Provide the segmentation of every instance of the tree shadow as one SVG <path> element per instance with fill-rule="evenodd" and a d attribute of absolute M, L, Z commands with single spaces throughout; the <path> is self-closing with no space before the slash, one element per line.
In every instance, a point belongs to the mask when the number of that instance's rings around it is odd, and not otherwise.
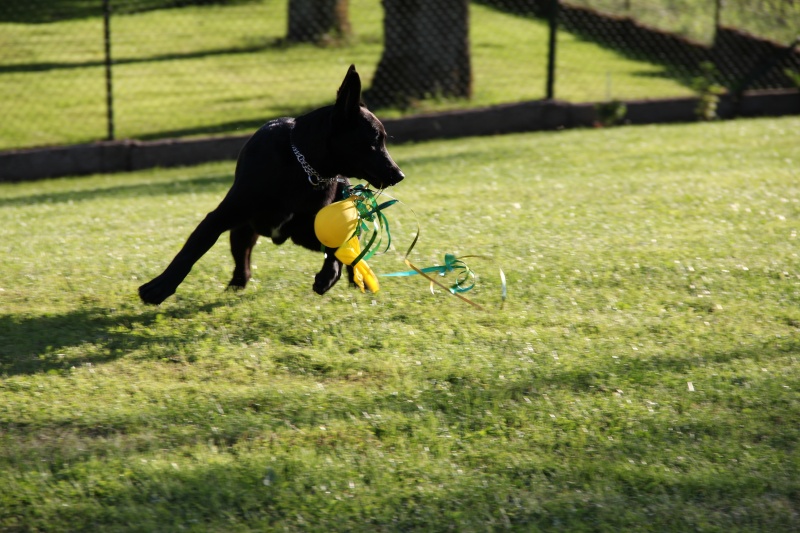
<path fill-rule="evenodd" d="M 509 385 L 506 391 L 512 397 L 520 398 L 538 388 L 553 388 L 566 389 L 576 393 L 612 393 L 619 382 L 633 382 L 645 387 L 661 383 L 665 375 L 677 375 L 690 376 L 693 369 L 707 365 L 722 365 L 749 360 L 767 360 L 791 354 L 800 354 L 800 339 L 785 339 L 779 342 L 768 342 L 756 345 L 744 346 L 734 350 L 719 350 L 696 353 L 694 349 L 669 355 L 663 354 L 646 357 L 627 357 L 621 360 L 615 359 L 618 363 L 590 369 L 568 370 L 555 369 L 545 375 L 538 376 L 527 383 L 520 382 Z"/>
<path fill-rule="evenodd" d="M 468 453 L 458 459 L 469 475 L 454 477 L 441 474 L 445 465 L 455 468 L 451 459 L 430 458 L 422 468 L 397 469 L 397 459 L 407 457 L 392 448 L 369 457 L 355 448 L 338 447 L 333 451 L 312 448 L 313 444 L 297 442 L 295 455 L 274 457 L 264 450 L 258 459 L 208 460 L 185 469 L 163 458 L 168 451 L 183 459 L 170 446 L 160 449 L 151 466 L 126 468 L 123 483 L 110 481 L 110 473 L 95 475 L 91 480 L 101 487 L 93 490 L 94 509 L 112 508 L 114 512 L 67 510 L 51 505 L 18 507 L 18 513 L 26 518 L 35 515 L 75 530 L 122 529 L 174 531 L 187 530 L 224 531 L 234 529 L 272 530 L 277 529 L 302 530 L 308 522 L 329 531 L 352 531 L 352 523 L 369 525 L 355 530 L 388 531 L 431 530 L 431 524 L 469 531 L 481 523 L 481 530 L 508 529 L 515 531 L 563 530 L 600 531 L 615 529 L 680 531 L 698 529 L 708 525 L 708 517 L 735 530 L 760 530 L 766 523 L 777 531 L 790 531 L 794 514 L 784 504 L 793 495 L 784 478 L 767 484 L 764 479 L 773 469 L 763 464 L 744 470 L 734 464 L 718 465 L 713 476 L 705 472 L 664 475 L 653 467 L 631 463 L 621 445 L 573 460 L 565 460 L 558 451 L 531 450 L 519 459 L 488 446 L 481 464 L 472 466 Z M 89 483 L 81 469 L 97 468 L 98 460 L 80 460 L 54 478 Z M 411 482 L 419 489 L 439 487 L 434 498 L 421 490 L 400 492 L 402 484 Z M 332 495 L 346 495 L 350 504 L 336 506 L 336 513 L 330 511 Z M 325 467 L 318 456 L 328 458 L 336 467 Z M 346 490 L 348 478 L 358 480 L 354 489 Z M 371 487 L 388 487 L 377 495 Z M 112 463 L 110 472 L 123 469 Z M 505 524 L 501 529 L 487 524 Z M 314 460 L 304 460 L 303 452 Z"/>
<path fill-rule="evenodd" d="M 784 338 L 759 342 L 729 350 L 722 349 L 703 351 L 695 348 L 643 357 L 632 356 L 611 360 L 607 363 L 568 369 L 556 365 L 533 370 L 523 378 L 486 387 L 474 381 L 469 371 L 450 367 L 443 373 L 430 371 L 430 380 L 448 383 L 447 389 L 458 396 L 461 392 L 468 391 L 463 397 L 473 397 L 476 405 L 494 404 L 506 399 L 522 401 L 527 397 L 534 397 L 550 390 L 561 390 L 570 394 L 603 395 L 614 393 L 621 384 L 635 383 L 638 388 L 660 387 L 667 375 L 673 378 L 683 377 L 689 382 L 694 369 L 717 365 L 728 367 L 742 361 L 772 360 L 790 355 L 794 356 L 800 354 L 800 338 Z M 463 407 L 455 406 L 435 388 L 421 392 L 419 398 L 423 404 L 436 407 L 446 412 Z M 738 378 L 731 378 L 734 385 Z"/>
<path fill-rule="evenodd" d="M 660 70 L 642 71 L 635 71 L 630 74 L 636 77 L 647 78 L 655 78 L 675 81 L 681 85 L 691 88 L 695 77 L 694 72 L 680 65 L 676 65 L 668 63 L 659 64 Z"/>
<path fill-rule="evenodd" d="M 116 66 L 167 61 L 187 60 L 218 56 L 255 53 L 267 50 L 286 48 L 287 44 L 285 40 L 278 38 L 272 38 L 258 44 L 204 50 L 181 53 L 167 53 L 144 57 L 114 59 L 112 64 Z M 104 60 L 94 60 L 90 61 L 70 62 L 44 62 L 13 64 L 0 65 L 0 74 L 44 72 L 54 70 L 63 70 L 100 67 L 105 65 Z"/>
<path fill-rule="evenodd" d="M 23 2 L 9 2 L 0 13 L 0 22 L 6 23 L 39 24 L 103 16 L 102 2 L 97 0 L 27 0 Z"/>
<path fill-rule="evenodd" d="M 10 315 L 0 315 L 0 374 L 11 376 L 65 371 L 76 364 L 100 364 L 115 360 L 134 350 L 153 343 L 175 343 L 181 333 L 176 331 L 173 335 L 143 336 L 130 334 L 134 329 L 145 328 L 166 317 L 172 319 L 182 319 L 209 312 L 225 303 L 219 300 L 212 302 L 200 303 L 184 302 L 180 308 L 151 308 L 122 312 L 98 307 L 71 311 L 63 314 L 30 316 Z M 74 358 L 66 359 L 58 352 L 88 343 L 99 347 L 94 355 L 82 357 L 78 360 Z"/>
<path fill-rule="evenodd" d="M 23 2 L 13 2 L 12 8 L 0 10 L 0 22 L 31 24 L 41 24 L 96 17 L 101 17 L 103 13 L 103 2 L 99 0 L 27 0 Z M 137 0 L 133 2 L 121 2 L 117 0 L 110 0 L 109 5 L 113 14 L 129 14 L 184 7 L 220 4 L 226 5 L 251 3 L 255 0 Z"/>
<path fill-rule="evenodd" d="M 167 138 L 175 138 L 196 136 L 230 134 L 235 132 L 239 134 L 254 132 L 270 119 L 257 118 L 255 119 L 240 120 L 169 130 L 160 130 L 149 133 L 136 134 L 136 139 L 144 141 L 149 141 Z M 270 105 L 270 109 L 274 111 L 273 117 L 298 116 L 320 107 L 330 104 L 332 102 L 320 102 L 316 104 L 302 107 L 292 106 L 280 106 Z"/>

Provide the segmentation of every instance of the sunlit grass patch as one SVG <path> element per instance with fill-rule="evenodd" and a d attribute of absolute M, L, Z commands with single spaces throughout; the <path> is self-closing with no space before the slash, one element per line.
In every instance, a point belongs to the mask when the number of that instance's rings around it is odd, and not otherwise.
<path fill-rule="evenodd" d="M 419 266 L 441 262 L 445 253 L 486 255 L 471 261 L 480 283 L 468 296 L 488 309 L 481 313 L 416 278 L 383 279 L 380 293 L 363 295 L 341 283 L 321 298 L 310 291 L 321 255 L 263 239 L 255 249 L 253 284 L 240 294 L 223 291 L 233 267 L 224 237 L 196 266 L 175 295 L 158 308 L 139 304 L 135 289 L 165 266 L 206 212 L 214 208 L 230 185 L 233 162 L 0 186 L 0 478 L 0 526 L 13 530 L 73 531 L 86 529 L 160 531 L 490 529 L 791 530 L 796 518 L 800 400 L 797 389 L 800 282 L 797 236 L 800 195 L 797 160 L 798 118 L 670 126 L 617 128 L 440 141 L 391 148 L 408 178 L 390 192 L 404 202 L 387 209 L 397 249 L 369 261 L 378 274 L 404 269 L 401 258 L 419 219 L 422 236 L 412 255 Z M 509 298 L 501 309 L 498 267 L 507 275 Z"/>

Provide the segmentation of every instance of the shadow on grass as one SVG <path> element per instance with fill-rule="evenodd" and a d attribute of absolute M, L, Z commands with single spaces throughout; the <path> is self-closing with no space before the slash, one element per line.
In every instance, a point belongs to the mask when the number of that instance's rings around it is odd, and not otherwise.
<path fill-rule="evenodd" d="M 449 391 L 462 399 L 462 404 L 450 402 L 436 387 L 420 394 L 420 401 L 444 412 L 464 410 L 464 404 L 489 405 L 508 399 L 522 402 L 525 398 L 538 396 L 556 390 L 566 391 L 572 394 L 599 395 L 615 394 L 617 389 L 663 387 L 665 383 L 673 383 L 683 391 L 687 390 L 686 382 L 694 381 L 691 376 L 694 370 L 698 369 L 705 375 L 709 365 L 724 368 L 736 368 L 743 362 L 752 362 L 746 368 L 752 367 L 754 363 L 800 355 L 800 339 L 787 337 L 752 344 L 729 350 L 711 350 L 704 352 L 691 347 L 673 354 L 662 354 L 649 357 L 630 357 L 596 365 L 567 369 L 561 366 L 551 366 L 533 370 L 525 377 L 511 381 L 493 382 L 488 387 L 483 377 L 471 374 L 469 370 L 447 369 L 445 373 L 430 372 L 427 377 L 434 382 L 447 382 Z M 735 372 L 713 385 L 707 384 L 706 390 L 710 393 L 714 387 L 743 387 L 746 379 L 736 376 Z M 387 398 L 388 404 L 382 407 L 389 409 L 393 407 L 392 400 Z M 405 407 L 401 401 L 397 406 L 401 411 Z M 406 409 L 413 412 L 413 404 Z M 703 386 L 698 384 L 698 391 Z"/>
<path fill-rule="evenodd" d="M 707 467 L 681 474 L 632 463 L 619 443 L 592 460 L 586 454 L 571 461 L 560 454 L 533 448 L 527 458 L 502 453 L 487 442 L 482 463 L 468 466 L 470 459 L 461 457 L 457 466 L 451 457 L 426 459 L 426 468 L 396 466 L 394 450 L 387 450 L 378 457 L 355 447 L 337 446 L 334 451 L 323 450 L 311 440 L 293 439 L 294 455 L 268 458 L 205 462 L 184 470 L 167 464 L 147 467 L 130 466 L 122 483 L 109 480 L 111 473 L 94 475 L 93 506 L 29 506 L 16 494 L 8 498 L 18 516 L 69 527 L 76 531 L 124 525 L 137 530 L 180 531 L 202 523 L 202 529 L 217 531 L 247 527 L 259 530 L 281 529 L 300 530 L 308 523 L 329 531 L 351 531 L 354 524 L 369 525 L 361 531 L 470 530 L 512 529 L 517 530 L 601 531 L 614 529 L 660 531 L 683 531 L 708 528 L 708 524 L 744 531 L 766 530 L 793 531 L 794 512 L 791 503 L 795 486 L 788 473 L 764 462 L 744 471 L 733 463 L 717 465 L 712 475 Z M 56 478 L 89 484 L 81 460 Z M 455 477 L 441 472 L 444 464 L 462 467 L 468 474 Z M 323 464 L 319 456 L 334 457 L 336 468 Z M 329 511 L 334 495 L 343 495 L 334 512 Z M 339 466 L 351 457 L 357 457 L 348 468 Z M 413 482 L 416 490 L 410 491 L 401 484 Z"/>
<path fill-rule="evenodd" d="M 519 398 L 533 389 L 562 388 L 575 392 L 598 393 L 612 393 L 619 387 L 632 383 L 639 387 L 657 386 L 664 381 L 664 376 L 681 376 L 692 382 L 691 375 L 694 368 L 704 368 L 708 365 L 726 365 L 735 364 L 740 361 L 759 361 L 800 354 L 800 339 L 781 339 L 774 341 L 744 346 L 737 349 L 699 352 L 694 348 L 688 348 L 686 352 L 679 352 L 672 355 L 661 354 L 648 357 L 631 357 L 616 359 L 617 363 L 594 367 L 569 370 L 558 369 L 533 379 L 530 384 L 518 383 L 509 387 L 509 395 Z M 686 386 L 683 382 L 684 391 Z"/>
<path fill-rule="evenodd" d="M 258 119 L 242 120 L 184 128 L 168 130 L 161 130 L 154 132 L 140 134 L 135 137 L 139 140 L 146 141 L 197 136 L 203 136 L 229 134 L 235 134 L 239 135 L 244 134 L 253 133 L 264 124 L 268 120 L 259 118 Z M 292 110 L 284 114 L 288 116 L 297 110 Z"/>
<path fill-rule="evenodd" d="M 215 191 L 225 186 L 230 186 L 233 181 L 233 165 L 231 165 L 231 174 L 208 176 L 173 182 L 122 184 L 117 186 L 71 191 L 44 193 L 0 199 L 0 208 L 14 206 L 27 206 L 45 203 L 60 203 L 77 202 L 107 198 L 127 198 L 149 196 L 174 195 Z"/>
<path fill-rule="evenodd" d="M 165 336 L 144 336 L 131 334 L 132 329 L 150 326 L 165 317 L 172 319 L 186 318 L 211 311 L 218 306 L 223 305 L 222 301 L 202 303 L 187 302 L 180 308 L 165 310 L 157 308 L 150 308 L 123 313 L 116 313 L 104 308 L 81 309 L 63 314 L 31 316 L 0 315 L 0 373 L 10 376 L 65 371 L 78 364 L 99 364 L 112 361 L 138 348 L 155 343 L 179 343 L 178 334 Z M 59 351 L 89 343 L 96 346 L 93 354 L 85 357 L 65 359 Z"/>
<path fill-rule="evenodd" d="M 168 130 L 164 129 L 149 133 L 144 133 L 136 135 L 137 140 L 149 141 L 161 139 L 222 134 L 252 134 L 268 121 L 276 118 L 289 116 L 294 117 L 301 115 L 319 107 L 332 104 L 329 100 L 315 105 L 301 107 L 279 106 L 270 105 L 272 117 L 263 117 L 252 119 L 232 121 L 186 128 Z"/>
<path fill-rule="evenodd" d="M 167 53 L 147 57 L 114 59 L 113 63 L 115 66 L 165 61 L 187 60 L 218 56 L 255 53 L 273 49 L 282 49 L 287 47 L 286 41 L 282 39 L 270 39 L 258 44 L 245 46 L 238 46 L 181 53 Z M 0 74 L 44 72 L 54 70 L 62 70 L 101 67 L 105 65 L 104 60 L 92 60 L 94 61 L 70 62 L 46 62 L 0 65 Z"/>
<path fill-rule="evenodd" d="M 416 398 L 388 392 L 354 397 L 347 403 L 334 394 L 324 414 L 304 387 L 286 395 L 269 387 L 219 399 L 227 416 L 208 417 L 206 399 L 165 410 L 155 403 L 148 409 L 145 430 L 153 434 L 131 457 L 153 454 L 165 459 L 148 466 L 127 466 L 123 477 L 119 464 L 127 464 L 111 446 L 124 439 L 118 427 L 88 428 L 76 419 L 56 429 L 66 434 L 73 429 L 85 438 L 80 446 L 96 446 L 94 454 L 69 446 L 73 441 L 42 438 L 42 427 L 17 425 L 10 434 L 21 443 L 44 442 L 51 447 L 24 451 L 22 443 L 8 454 L 16 465 L 38 453 L 37 468 L 48 466 L 49 454 L 65 453 L 71 459 L 55 469 L 51 478 L 35 477 L 49 491 L 57 482 L 92 483 L 93 506 L 61 505 L 29 505 L 30 492 L 12 492 L 6 500 L 15 514 L 27 520 L 57 523 L 77 531 L 125 525 L 134 529 L 176 531 L 194 524 L 223 531 L 228 526 L 297 526 L 311 521 L 330 530 L 347 530 L 352 523 L 368 523 L 372 530 L 430 529 L 438 519 L 467 531 L 498 522 L 524 531 L 560 524 L 562 530 L 648 528 L 663 531 L 699 529 L 711 522 L 744 531 L 769 526 L 776 531 L 791 531 L 797 484 L 792 465 L 773 460 L 791 455 L 797 444 L 788 428 L 796 411 L 790 401 L 757 414 L 767 422 L 742 433 L 737 410 L 718 403 L 723 415 L 675 414 L 674 427 L 681 435 L 663 428 L 663 419 L 639 421 L 635 425 L 654 436 L 607 441 L 591 450 L 567 428 L 550 443 L 534 440 L 531 444 L 509 437 L 517 430 L 511 409 L 505 422 L 493 416 L 482 418 L 486 408 L 514 395 L 510 384 L 476 382 L 453 403 L 440 391 L 431 390 Z M 156 310 L 108 316 L 106 309 L 97 308 L 58 317 L 31 319 L 22 333 L 32 337 L 46 330 L 44 341 L 61 342 L 59 334 L 45 328 L 82 328 L 79 334 L 107 337 L 106 346 L 125 342 L 144 344 L 142 340 L 127 341 L 111 330 L 138 322 L 145 326 L 156 320 Z M 352 440 L 324 436 L 326 430 L 316 429 L 327 415 L 349 419 L 361 413 L 384 412 L 381 420 L 390 431 L 382 447 L 358 433 Z M 702 355 L 707 362 L 722 363 L 779 356 L 800 351 L 800 341 L 754 343 L 737 350 Z M 436 429 L 466 427 L 470 433 L 443 448 L 440 456 L 419 419 L 393 415 L 419 413 L 418 403 L 437 411 Z M 222 461 L 200 459 L 188 469 L 169 464 L 169 456 L 197 443 L 210 443 L 223 450 Z M 654 376 L 691 370 L 689 349 L 675 355 L 640 360 Z M 581 372 L 565 372 L 554 366 L 544 374 L 531 376 L 533 385 L 580 390 Z M 395 452 L 394 443 L 435 449 L 422 463 L 403 466 L 404 451 Z M 744 468 L 717 451 L 749 449 L 752 443 L 761 443 Z M 187 306 L 164 313 L 175 319 L 210 310 L 215 304 Z M 255 457 L 237 456 L 236 443 L 250 441 L 263 437 Z M 674 448 L 687 456 L 649 466 L 641 460 L 661 459 Z M 331 493 L 319 485 L 334 486 L 334 493 L 349 496 L 330 513 Z M 462 378 L 485 379 L 465 369 L 451 374 L 454 386 Z M 108 448 L 108 469 L 90 477 Z M 404 488 L 408 482 L 433 491 L 437 497 Z M 466 475 L 449 475 L 440 467 L 463 467 Z M 786 427 L 765 417 L 786 412 Z M 535 430 L 535 418 L 525 417 L 520 423 Z M 0 347 L 7 344 L 2 336 L 7 324 L 0 321 Z M 137 420 L 128 427 L 133 434 L 143 424 Z M 168 432 L 175 425 L 185 426 L 180 434 Z M 782 452 L 771 457 L 765 445 Z M 294 521 L 301 508 L 305 522 Z M 155 340 L 178 344 L 179 338 Z M 757 441 L 762 427 L 767 440 Z M 250 405 L 260 405 L 264 412 L 255 412 Z"/>
<path fill-rule="evenodd" d="M 662 67 L 656 71 L 636 71 L 631 73 L 633 76 L 643 78 L 656 78 L 676 81 L 680 84 L 688 88 L 692 88 L 695 77 L 692 72 L 683 66 L 666 63 L 658 66 Z"/>
<path fill-rule="evenodd" d="M 49 23 L 103 16 L 103 2 L 99 0 L 27 0 L 23 2 L 7 2 L 10 6 L 0 9 L 0 22 L 5 22 L 29 24 L 38 24 Z M 246 4 L 255 0 L 136 0 L 135 2 L 115 0 L 109 0 L 109 7 L 114 15 L 138 13 L 157 10 L 214 4 Z"/>
<path fill-rule="evenodd" d="M 49 23 L 77 19 L 96 17 L 101 17 L 103 13 L 101 1 L 95 0 L 28 0 L 24 2 L 5 2 L 0 13 L 0 22 L 9 23 L 36 24 Z"/>

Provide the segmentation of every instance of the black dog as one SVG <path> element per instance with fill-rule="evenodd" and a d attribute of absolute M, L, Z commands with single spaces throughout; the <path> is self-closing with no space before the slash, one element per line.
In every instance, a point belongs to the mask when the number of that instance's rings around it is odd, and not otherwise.
<path fill-rule="evenodd" d="M 321 208 L 340 198 L 342 189 L 348 185 L 347 176 L 363 179 L 378 190 L 397 183 L 405 177 L 388 152 L 385 145 L 386 134 L 383 125 L 361 102 L 361 80 L 354 66 L 350 66 L 333 106 L 324 107 L 297 118 L 280 118 L 267 123 L 250 138 L 239 154 L 233 185 L 218 207 L 205 217 L 164 272 L 139 288 L 139 296 L 145 303 L 158 304 L 174 293 L 194 265 L 213 245 L 224 231 L 230 230 L 230 243 L 235 265 L 229 288 L 240 289 L 245 287 L 251 275 L 250 265 L 251 253 L 259 235 L 269 236 L 275 244 L 281 244 L 290 238 L 296 244 L 318 251 L 322 249 L 314 230 L 314 218 Z M 341 277 L 342 263 L 334 257 L 334 249 L 328 249 L 321 270 L 315 277 L 313 290 L 324 295 Z"/>

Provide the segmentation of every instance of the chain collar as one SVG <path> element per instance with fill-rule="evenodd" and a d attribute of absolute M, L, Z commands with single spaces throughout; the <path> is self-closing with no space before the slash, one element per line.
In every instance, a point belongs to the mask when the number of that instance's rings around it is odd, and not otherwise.
<path fill-rule="evenodd" d="M 347 183 L 346 179 L 339 176 L 338 175 L 331 178 L 324 178 L 308 163 L 303 155 L 296 146 L 292 142 L 291 147 L 293 152 L 298 162 L 306 173 L 309 183 L 315 188 L 320 189 L 334 182 Z"/>

